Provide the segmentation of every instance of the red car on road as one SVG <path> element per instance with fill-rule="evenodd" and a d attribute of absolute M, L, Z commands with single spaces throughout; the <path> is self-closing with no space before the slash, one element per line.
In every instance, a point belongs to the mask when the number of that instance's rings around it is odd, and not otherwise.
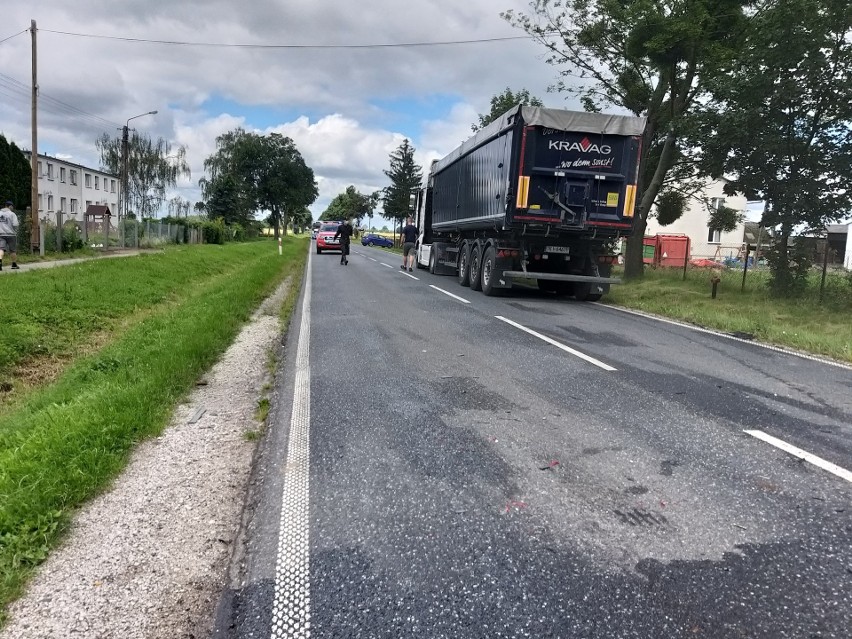
<path fill-rule="evenodd" d="M 340 240 L 335 238 L 335 237 L 339 224 L 335 223 L 328 223 L 321 226 L 317 234 L 316 241 L 316 250 L 317 254 L 321 254 L 325 250 L 331 250 L 340 251 Z"/>

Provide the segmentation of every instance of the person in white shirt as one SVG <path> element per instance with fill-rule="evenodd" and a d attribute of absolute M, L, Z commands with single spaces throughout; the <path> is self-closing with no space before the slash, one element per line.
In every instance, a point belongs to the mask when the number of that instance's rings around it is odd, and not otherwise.
<path fill-rule="evenodd" d="M 13 203 L 11 200 L 7 200 L 4 207 L 0 211 L 0 270 L 2 270 L 3 258 L 6 251 L 10 252 L 12 261 L 11 268 L 14 270 L 20 269 L 17 263 L 17 233 L 19 224 L 17 216 L 14 211 Z"/>

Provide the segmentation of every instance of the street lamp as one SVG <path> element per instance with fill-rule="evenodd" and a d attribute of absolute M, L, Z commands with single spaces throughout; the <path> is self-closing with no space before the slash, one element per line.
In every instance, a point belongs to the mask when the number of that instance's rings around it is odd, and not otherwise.
<path fill-rule="evenodd" d="M 153 110 L 128 118 L 122 132 L 122 204 L 118 213 L 119 223 L 124 216 L 126 219 L 128 204 L 128 150 L 129 122 L 134 119 L 150 115 L 158 114 L 158 110 Z"/>

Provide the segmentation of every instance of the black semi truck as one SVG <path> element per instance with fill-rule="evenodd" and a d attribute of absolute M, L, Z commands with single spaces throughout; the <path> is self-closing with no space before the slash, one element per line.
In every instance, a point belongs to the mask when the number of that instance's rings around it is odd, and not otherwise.
<path fill-rule="evenodd" d="M 590 301 L 599 300 L 617 280 L 610 277 L 616 242 L 632 233 L 644 118 L 516 106 L 440 160 L 433 161 L 425 188 L 418 194 L 416 206 L 420 236 L 417 247 L 417 265 L 438 274 L 457 275 L 460 284 L 491 295 L 512 286 L 513 280 L 535 280 L 541 289 Z"/>

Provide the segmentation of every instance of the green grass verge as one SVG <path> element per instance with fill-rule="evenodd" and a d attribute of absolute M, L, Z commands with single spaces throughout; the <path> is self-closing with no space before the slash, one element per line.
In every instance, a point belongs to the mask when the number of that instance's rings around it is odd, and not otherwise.
<path fill-rule="evenodd" d="M 7 379 L 19 363 L 32 364 L 34 358 L 61 358 L 77 352 L 93 334 L 115 328 L 128 319 L 168 300 L 179 301 L 190 293 L 195 282 L 239 269 L 243 261 L 253 257 L 260 250 L 275 250 L 272 242 L 267 249 L 258 249 L 258 243 L 218 246 L 173 246 L 162 252 L 108 260 L 91 260 L 71 265 L 8 276 L 2 280 L 3 303 L 0 307 L 0 323 L 4 328 L 0 337 L 0 381 Z"/>
<path fill-rule="evenodd" d="M 715 300 L 711 298 L 710 271 L 703 269 L 688 269 L 686 282 L 682 280 L 682 271 L 675 269 L 648 269 L 644 278 L 612 287 L 609 295 L 603 299 L 606 303 L 640 310 L 727 332 L 748 333 L 763 341 L 852 363 L 852 323 L 849 318 L 852 307 L 852 280 L 843 275 L 834 274 L 828 278 L 822 304 L 818 298 L 819 274 L 814 274 L 803 297 L 795 299 L 781 299 L 770 296 L 766 284 L 769 275 L 764 271 L 748 273 L 745 292 L 741 291 L 742 271 L 723 271 Z"/>
<path fill-rule="evenodd" d="M 176 404 L 229 345 L 257 305 L 287 274 L 293 274 L 293 288 L 298 288 L 309 245 L 305 239 L 286 240 L 284 258 L 278 257 L 275 243 L 187 247 L 158 256 L 99 261 L 65 274 L 38 273 L 47 283 L 29 273 L 32 289 L 52 292 L 45 300 L 31 295 L 32 309 L 18 306 L 19 312 L 39 317 L 52 315 L 55 298 L 65 299 L 63 284 L 71 283 L 88 300 L 81 281 L 101 283 L 100 295 L 115 302 L 111 314 L 91 298 L 90 302 L 110 320 L 143 304 L 149 306 L 146 316 L 98 352 L 77 358 L 55 383 L 30 393 L 22 402 L 0 413 L 0 609 L 17 596 L 29 575 L 55 545 L 77 507 L 104 488 L 122 470 L 135 444 L 162 431 Z M 155 280 L 164 274 L 163 263 L 168 264 L 168 278 L 177 284 L 166 285 Z"/>
<path fill-rule="evenodd" d="M 90 257 L 95 257 L 104 254 L 96 249 L 88 248 L 83 248 L 73 251 L 60 253 L 54 252 L 48 252 L 43 256 L 37 253 L 18 253 L 18 262 L 22 264 L 27 263 L 55 261 L 60 260 Z M 4 258 L 4 263 L 9 263 L 8 258 Z"/>

